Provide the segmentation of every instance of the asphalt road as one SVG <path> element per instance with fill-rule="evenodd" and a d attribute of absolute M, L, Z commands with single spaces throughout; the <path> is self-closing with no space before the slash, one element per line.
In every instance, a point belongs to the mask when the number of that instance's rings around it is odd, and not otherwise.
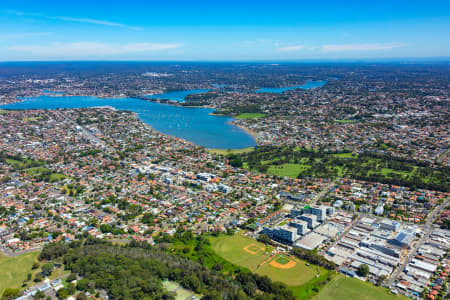
<path fill-rule="evenodd" d="M 409 264 L 416 254 L 418 249 L 427 241 L 433 228 L 432 224 L 441 211 L 447 206 L 450 200 L 449 198 L 440 205 L 435 208 L 428 216 L 425 223 L 424 228 L 424 233 L 422 237 L 415 243 L 413 247 L 409 252 L 404 261 L 403 264 L 398 267 L 391 275 L 387 283 L 388 286 L 392 287 L 395 282 L 400 274 L 404 271 L 405 267 Z"/>
<path fill-rule="evenodd" d="M 333 243 L 325 249 L 328 249 L 329 249 L 333 247 L 340 242 L 341 239 L 352 229 L 355 224 L 357 224 L 360 219 L 361 219 L 362 215 L 358 215 L 352 222 L 342 233 L 338 235 Z M 320 254 L 323 255 L 325 254 L 326 250 L 324 249 L 320 251 Z"/>
<path fill-rule="evenodd" d="M 73 120 L 69 118 L 69 117 L 62 113 L 58 112 L 60 116 L 73 125 L 74 127 L 77 126 L 80 128 L 81 128 L 82 133 L 95 144 L 99 145 L 104 148 L 107 149 L 112 152 L 115 152 L 115 149 L 112 147 L 106 144 L 105 142 L 94 135 L 88 130 L 84 127 Z"/>
<path fill-rule="evenodd" d="M 27 253 L 36 251 L 40 251 L 43 247 L 44 246 L 40 246 L 38 247 L 21 251 L 17 252 L 11 252 L 5 249 L 1 249 L 1 251 L 0 252 L 5 255 L 10 257 L 14 257 Z"/>
<path fill-rule="evenodd" d="M 326 186 L 317 194 L 313 197 L 311 204 L 314 205 L 326 195 L 329 191 L 336 183 L 337 180 L 333 180 Z"/>

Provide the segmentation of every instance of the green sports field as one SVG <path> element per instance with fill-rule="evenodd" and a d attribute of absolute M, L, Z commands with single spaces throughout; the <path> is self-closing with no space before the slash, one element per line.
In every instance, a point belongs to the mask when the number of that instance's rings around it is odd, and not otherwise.
<path fill-rule="evenodd" d="M 10 257 L 2 255 L 0 255 L 0 294 L 1 296 L 6 288 L 20 288 L 23 281 L 27 278 L 27 274 L 31 272 L 31 268 L 34 262 L 37 261 L 38 252 L 31 252 L 25 254 L 14 257 Z"/>
<path fill-rule="evenodd" d="M 230 262 L 247 268 L 260 275 L 266 275 L 274 281 L 279 281 L 288 285 L 298 299 L 306 299 L 323 300 L 333 299 L 334 300 L 346 300 L 350 299 L 361 300 L 404 300 L 408 298 L 402 296 L 398 296 L 391 294 L 384 288 L 375 286 L 370 283 L 347 277 L 340 275 L 333 275 L 334 271 L 329 271 L 312 265 L 306 266 L 305 262 L 283 254 L 278 254 L 269 260 L 273 247 L 267 247 L 268 253 L 266 255 L 265 245 L 249 237 L 245 236 L 243 230 L 231 236 L 227 236 L 211 237 L 211 244 L 214 251 L 220 256 Z M 281 265 L 287 265 L 292 259 L 297 263 L 294 267 L 287 269 L 278 268 L 269 264 L 273 261 Z M 327 284 L 327 277 L 332 280 Z M 319 278 L 315 276 L 320 272 Z"/>
<path fill-rule="evenodd" d="M 265 114 L 257 113 L 242 113 L 234 117 L 237 119 L 248 119 L 261 118 L 265 116 Z"/>
<path fill-rule="evenodd" d="M 286 163 L 280 165 L 274 166 L 270 166 L 268 169 L 267 173 L 278 176 L 296 178 L 301 171 L 306 171 L 309 167 L 306 165 L 300 164 Z"/>
<path fill-rule="evenodd" d="M 230 262 L 247 268 L 261 275 L 266 275 L 274 281 L 279 281 L 291 286 L 296 286 L 304 284 L 313 278 L 317 273 L 317 268 L 313 266 L 308 266 L 302 261 L 295 259 L 296 265 L 288 269 L 281 269 L 268 264 L 273 260 L 277 261 L 281 257 L 277 256 L 269 260 L 273 248 L 268 246 L 266 255 L 265 245 L 247 236 L 242 231 L 231 236 L 223 236 L 211 238 L 212 247 L 217 254 Z M 284 264 L 289 262 L 290 258 L 282 258 Z M 246 246 L 249 251 L 243 250 Z"/>
<path fill-rule="evenodd" d="M 290 286 L 299 286 L 304 284 L 314 278 L 317 273 L 317 269 L 313 266 L 306 266 L 305 262 L 299 260 L 295 260 L 297 264 L 293 268 L 285 269 L 281 269 L 273 266 L 268 263 L 265 264 L 257 270 L 255 272 L 261 275 L 266 275 L 274 281 L 279 281 L 284 283 Z M 325 270 L 320 269 L 321 274 Z"/>
<path fill-rule="evenodd" d="M 266 252 L 266 248 L 264 244 L 260 243 L 255 240 L 244 235 L 242 231 L 231 236 L 222 236 L 211 238 L 211 244 L 214 251 L 223 258 L 233 263 L 247 268 L 253 271 L 257 269 L 259 264 L 270 257 Z M 254 255 L 243 249 L 248 246 L 249 251 L 256 253 Z M 267 250 L 269 255 L 273 248 L 269 246 Z"/>
<path fill-rule="evenodd" d="M 326 300 L 330 299 L 337 300 L 346 300 L 350 299 L 361 300 L 402 300 L 409 299 L 401 295 L 394 295 L 390 293 L 383 287 L 377 287 L 367 282 L 352 278 L 350 278 L 338 275 L 317 294 L 313 299 L 316 300 Z"/>
<path fill-rule="evenodd" d="M 276 262 L 283 265 L 287 264 L 290 260 L 285 257 L 281 255 L 279 255 L 277 259 L 276 257 Z"/>

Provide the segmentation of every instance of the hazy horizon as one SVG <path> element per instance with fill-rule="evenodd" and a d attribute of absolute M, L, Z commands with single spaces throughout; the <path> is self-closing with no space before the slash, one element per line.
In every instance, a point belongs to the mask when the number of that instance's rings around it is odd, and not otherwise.
<path fill-rule="evenodd" d="M 392 57 L 380 58 L 376 57 L 368 58 L 353 58 L 331 59 L 280 59 L 242 60 L 237 59 L 233 60 L 190 60 L 188 59 L 184 60 L 180 59 L 176 60 L 146 60 L 124 59 L 111 59 L 107 60 L 93 59 L 82 59 L 62 60 L 58 59 L 52 60 L 0 60 L 0 63 L 69 63 L 86 62 L 93 63 L 97 62 L 102 63 L 112 63 L 116 62 L 141 63 L 239 63 L 262 64 L 282 64 L 323 63 L 395 63 L 450 63 L 450 56 L 444 56 L 440 57 Z"/>
<path fill-rule="evenodd" d="M 450 4 L 446 1 L 379 1 L 372 3 L 357 1 L 336 2 L 327 0 L 320 3 L 300 1 L 229 1 L 225 3 L 194 1 L 173 1 L 169 4 L 151 1 L 145 2 L 128 1 L 126 6 L 121 2 L 80 0 L 75 3 L 50 0 L 43 3 L 27 0 L 1 4 L 0 9 L 0 61 L 84 61 L 88 60 L 125 61 L 272 61 L 295 60 L 362 60 L 422 58 L 435 59 L 450 56 L 450 38 L 448 32 L 450 25 Z"/>

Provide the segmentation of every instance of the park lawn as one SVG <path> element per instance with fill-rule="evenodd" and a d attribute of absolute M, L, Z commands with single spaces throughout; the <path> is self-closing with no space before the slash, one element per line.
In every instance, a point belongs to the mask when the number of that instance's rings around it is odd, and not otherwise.
<path fill-rule="evenodd" d="M 273 175 L 286 177 L 297 178 L 299 174 L 311 168 L 311 166 L 307 158 L 302 158 L 300 163 L 286 163 L 279 165 L 274 165 L 273 162 L 275 161 L 268 160 L 260 162 L 266 165 L 270 165 L 268 169 L 267 173 Z M 386 177 L 392 178 L 388 175 L 402 176 L 400 177 L 407 178 L 411 177 L 412 172 L 408 172 L 395 170 L 388 168 L 384 168 L 380 167 L 379 170 L 370 170 L 368 174 L 380 174 Z M 343 166 L 326 165 L 325 167 L 332 172 L 332 168 L 336 171 L 337 175 L 341 177 L 345 175 L 347 169 Z M 339 158 L 345 159 L 350 158 L 356 158 L 357 155 L 353 156 L 352 153 L 342 153 L 338 154 L 333 154 L 334 157 Z M 316 157 L 314 163 L 320 163 L 321 159 Z M 371 168 L 366 164 L 364 165 L 369 168 Z"/>
<path fill-rule="evenodd" d="M 381 150 L 394 149 L 392 146 L 384 143 L 380 143 L 378 146 L 378 148 L 383 149 Z"/>
<path fill-rule="evenodd" d="M 334 157 L 341 158 L 353 158 L 357 157 L 357 154 L 355 154 L 351 152 L 346 152 L 348 153 L 343 153 L 333 154 Z"/>
<path fill-rule="evenodd" d="M 273 266 L 268 263 L 266 263 L 254 271 L 260 275 L 266 275 L 274 281 L 282 282 L 292 287 L 296 286 L 300 286 L 306 283 L 314 278 L 317 273 L 317 267 L 313 266 L 306 266 L 305 262 L 298 259 L 293 259 L 297 264 L 293 267 L 289 269 L 281 269 Z M 278 255 L 274 258 L 277 262 Z M 288 258 L 292 261 L 292 255 Z"/>
<path fill-rule="evenodd" d="M 31 122 L 35 121 L 40 120 L 43 118 L 41 117 L 28 117 L 30 118 L 25 118 L 24 117 L 23 122 Z"/>
<path fill-rule="evenodd" d="M 8 165 L 13 166 L 18 168 L 22 168 L 26 165 L 24 163 L 18 160 L 13 159 L 9 158 L 5 158 L 7 159 L 5 160 Z"/>
<path fill-rule="evenodd" d="M 405 178 L 409 178 L 411 176 L 410 172 L 396 170 L 388 168 L 381 167 L 377 170 L 371 170 L 367 173 L 372 174 L 380 174 L 386 177 L 391 178 L 392 178 L 393 175 Z"/>
<path fill-rule="evenodd" d="M 267 172 L 272 175 L 281 176 L 286 177 L 297 178 L 300 172 L 305 171 L 310 168 L 309 167 L 309 166 L 301 164 L 285 163 L 287 164 L 277 165 L 271 165 L 268 170 Z"/>
<path fill-rule="evenodd" d="M 354 120 L 342 119 L 344 120 L 338 120 L 334 121 L 337 123 L 344 124 L 348 123 L 346 124 L 355 123 L 357 122 Z"/>
<path fill-rule="evenodd" d="M 32 264 L 37 261 L 38 252 L 30 252 L 14 257 L 9 257 L 4 255 L 0 255 L 0 294 L 1 296 L 6 288 L 20 288 L 23 281 L 27 278 L 27 274 L 31 272 Z"/>
<path fill-rule="evenodd" d="M 50 172 L 50 180 L 51 182 L 55 182 L 60 181 L 68 177 L 61 173 L 54 172 L 50 169 L 43 167 L 33 167 L 31 168 L 25 169 L 25 172 L 30 175 L 38 175 L 45 172 Z"/>
<path fill-rule="evenodd" d="M 293 293 L 296 299 L 311 299 L 315 295 L 327 284 L 327 279 L 331 280 L 336 272 L 320 268 L 320 275 L 314 278 L 302 285 L 289 287 Z"/>
<path fill-rule="evenodd" d="M 230 262 L 247 268 L 252 271 L 256 270 L 259 264 L 270 257 L 269 255 L 273 249 L 273 248 L 269 246 L 268 253 L 267 255 L 265 250 L 260 250 L 256 255 L 247 252 L 243 248 L 251 244 L 253 244 L 257 247 L 261 249 L 265 249 L 266 246 L 249 237 L 245 236 L 243 230 L 231 236 L 227 236 L 211 237 L 211 243 L 212 249 L 220 256 L 226 260 Z"/>
<path fill-rule="evenodd" d="M 29 168 L 24 170 L 27 174 L 31 175 L 35 175 L 45 172 L 51 171 L 50 169 L 43 167 L 31 167 L 33 168 Z"/>
<path fill-rule="evenodd" d="M 388 168 L 381 168 L 381 174 L 384 176 L 390 176 L 388 175 L 392 174 L 403 176 L 410 177 L 410 172 L 401 171 Z"/>
<path fill-rule="evenodd" d="M 237 119 L 252 119 L 265 117 L 265 114 L 257 113 L 242 113 L 234 117 Z"/>
<path fill-rule="evenodd" d="M 282 255 L 280 255 L 277 259 L 276 257 L 276 262 L 284 265 L 288 263 L 290 260 L 284 256 Z"/>
<path fill-rule="evenodd" d="M 338 275 L 319 292 L 316 297 L 312 298 L 315 300 L 329 300 L 327 299 L 340 300 L 354 299 L 363 300 L 395 300 L 408 299 L 401 295 L 394 295 L 388 292 L 386 288 L 375 286 L 368 282 L 364 282 L 360 280 L 339 275 Z"/>
<path fill-rule="evenodd" d="M 254 147 L 247 147 L 249 148 L 237 149 L 216 149 L 212 148 L 207 150 L 209 153 L 213 154 L 224 155 L 224 156 L 232 154 L 239 154 L 246 153 L 250 152 L 254 150 Z"/>
<path fill-rule="evenodd" d="M 54 182 L 63 180 L 67 178 L 64 174 L 58 173 L 52 173 L 50 176 L 50 181 Z"/>
<path fill-rule="evenodd" d="M 6 158 L 5 161 L 6 163 L 14 168 L 18 169 L 22 169 L 27 167 L 28 166 L 32 163 L 35 163 L 41 166 L 45 164 L 44 162 L 40 161 L 35 161 L 29 158 L 25 158 L 22 160 L 18 160 L 11 158 Z"/>
<path fill-rule="evenodd" d="M 210 239 L 213 250 L 220 256 L 226 260 L 237 265 L 245 267 L 260 275 L 266 275 L 274 281 L 282 282 L 290 286 L 296 286 L 304 284 L 313 278 L 317 273 L 317 268 L 314 266 L 306 266 L 305 262 L 295 259 L 297 265 L 289 269 L 281 269 L 270 265 L 268 261 L 261 266 L 260 264 L 270 258 L 270 254 L 274 248 L 268 245 L 268 254 L 263 250 L 258 251 L 257 254 L 252 254 L 247 252 L 243 248 L 253 243 L 256 246 L 249 248 L 252 250 L 257 248 L 264 249 L 265 245 L 249 237 L 245 236 L 243 230 L 231 236 L 225 236 L 213 237 Z M 278 256 L 272 259 L 276 260 Z"/>

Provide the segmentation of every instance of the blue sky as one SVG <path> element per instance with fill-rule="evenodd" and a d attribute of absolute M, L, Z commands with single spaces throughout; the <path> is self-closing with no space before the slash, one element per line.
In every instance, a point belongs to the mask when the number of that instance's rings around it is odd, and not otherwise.
<path fill-rule="evenodd" d="M 379 0 L 369 1 L 326 1 L 264 1 L 214 1 L 210 0 L 198 1 L 193 0 L 177 1 L 89 0 L 65 1 L 8 0 L 0 2 L 0 61 L 24 60 L 246 60 L 344 59 L 413 57 L 450 57 L 450 1 Z"/>

